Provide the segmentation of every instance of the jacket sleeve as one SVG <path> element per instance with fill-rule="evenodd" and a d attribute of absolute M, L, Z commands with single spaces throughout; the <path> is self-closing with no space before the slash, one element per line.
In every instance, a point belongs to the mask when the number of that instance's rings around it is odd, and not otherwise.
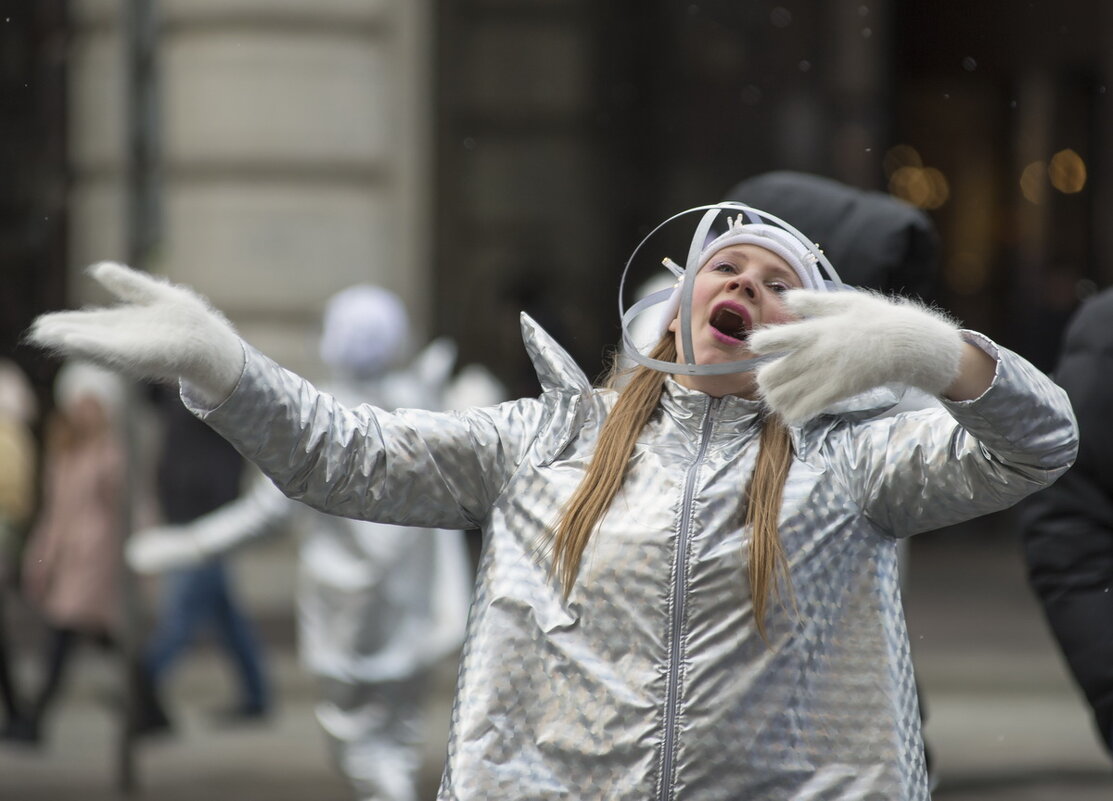
<path fill-rule="evenodd" d="M 977 399 L 959 402 L 943 400 L 939 406 L 845 427 L 839 445 L 849 453 L 836 461 L 850 496 L 860 504 L 863 514 L 883 532 L 900 537 L 938 528 L 1010 507 L 1029 494 L 1051 483 L 1070 466 L 1076 455 L 1078 439 L 1075 418 L 1065 392 L 1025 359 L 970 331 L 963 335 L 995 358 L 997 365 L 992 385 Z"/>
<path fill-rule="evenodd" d="M 1110 323 L 1113 306 L 1113 293 L 1108 292 L 1083 307 L 1068 331 L 1055 375 L 1070 397 L 1077 415 L 1081 439 L 1077 462 L 1057 483 L 1026 500 L 1019 509 L 1019 520 L 1030 584 L 1039 597 L 1053 633 L 1076 681 L 1089 701 L 1105 744 L 1113 753 L 1113 429 L 1108 422 L 1113 405 L 1113 328 Z"/>
<path fill-rule="evenodd" d="M 368 405 L 349 408 L 248 346 L 244 372 L 231 396 L 214 409 L 204 410 L 184 385 L 182 395 L 184 403 L 259 467 L 287 495 L 326 513 L 390 524 L 461 529 L 480 527 L 489 509 L 525 455 L 546 415 L 543 402 L 529 398 L 488 408 L 443 413 L 409 409 L 387 412 Z"/>

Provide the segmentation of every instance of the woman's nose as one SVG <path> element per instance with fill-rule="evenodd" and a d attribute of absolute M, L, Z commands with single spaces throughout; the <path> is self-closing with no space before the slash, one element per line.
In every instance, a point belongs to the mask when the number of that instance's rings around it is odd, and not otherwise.
<path fill-rule="evenodd" d="M 733 291 L 741 291 L 752 300 L 757 298 L 757 289 L 752 278 L 746 275 L 742 275 L 734 278 L 727 286 Z"/>

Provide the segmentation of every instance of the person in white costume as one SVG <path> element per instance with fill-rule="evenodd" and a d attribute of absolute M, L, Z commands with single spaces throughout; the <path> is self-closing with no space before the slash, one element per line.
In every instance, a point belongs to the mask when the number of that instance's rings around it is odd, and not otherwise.
<path fill-rule="evenodd" d="M 133 535 L 127 547 L 127 562 L 141 574 L 190 566 L 275 535 L 291 532 L 301 533 L 297 603 L 300 659 L 317 684 L 315 713 L 337 765 L 361 801 L 414 801 L 427 734 L 424 716 L 431 668 L 461 646 L 473 582 L 462 532 L 397 527 L 323 514 L 284 496 L 266 477 L 258 476 L 243 497 L 185 526 L 153 528 Z M 458 403 L 493 403 L 503 399 L 497 381 L 474 366 L 454 382 L 455 345 L 442 338 L 430 343 L 408 366 L 400 366 L 411 341 L 408 316 L 398 296 L 379 287 L 360 284 L 337 293 L 326 305 L 319 351 L 332 376 L 326 389 L 345 404 L 368 402 L 385 409 L 404 407 L 439 409 Z"/>

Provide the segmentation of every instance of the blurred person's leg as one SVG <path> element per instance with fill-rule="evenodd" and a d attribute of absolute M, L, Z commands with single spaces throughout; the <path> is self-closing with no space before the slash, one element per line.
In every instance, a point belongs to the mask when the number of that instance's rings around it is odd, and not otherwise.
<path fill-rule="evenodd" d="M 138 706 L 132 726 L 135 734 L 159 733 L 170 728 L 170 722 L 160 697 L 160 689 L 166 675 L 183 651 L 193 643 L 201 626 L 212 613 L 207 565 L 167 574 L 158 619 L 136 674 Z"/>
<path fill-rule="evenodd" d="M 7 624 L 3 588 L 0 588 L 0 689 L 5 715 L 5 723 L 0 732 L 0 738 L 19 741 L 33 741 L 35 737 L 34 725 L 26 713 L 12 674 L 10 653 L 8 647 Z"/>
<path fill-rule="evenodd" d="M 0 701 L 2 701 L 5 715 L 5 731 L 14 719 L 15 720 L 22 716 L 21 707 L 11 674 L 10 665 L 10 660 L 8 651 L 6 633 L 0 628 Z M 0 615 L 2 615 L 2 604 L 0 604 Z"/>
<path fill-rule="evenodd" d="M 36 696 L 31 709 L 32 738 L 37 739 L 42 733 L 43 723 L 61 688 L 79 635 L 73 629 L 48 629 L 47 642 L 45 647 L 46 659 L 44 663 L 43 682 Z"/>
<path fill-rule="evenodd" d="M 213 580 L 209 566 L 204 565 L 169 574 L 159 617 L 146 651 L 146 664 L 153 683 L 158 686 L 181 653 L 195 641 L 198 632 L 205 620 L 213 614 L 211 600 Z"/>
<path fill-rule="evenodd" d="M 360 801 L 415 801 L 426 738 L 423 702 L 430 672 L 425 670 L 410 679 L 377 683 L 351 683 L 328 679 L 318 679 L 318 701 L 314 710 L 326 737 L 330 752 L 339 770 L 347 777 Z"/>
<path fill-rule="evenodd" d="M 0 700 L 3 704 L 5 715 L 5 730 L 16 719 L 21 717 L 22 710 L 16 689 L 11 675 L 9 650 L 7 644 L 5 609 L 2 587 L 0 589 Z"/>
<path fill-rule="evenodd" d="M 145 736 L 167 733 L 171 730 L 172 724 L 153 683 L 146 663 L 141 660 L 136 660 L 129 667 L 136 706 L 132 713 L 133 716 L 129 724 L 132 735 Z"/>
<path fill-rule="evenodd" d="M 214 623 L 236 666 L 240 679 L 242 691 L 240 703 L 225 713 L 225 719 L 256 718 L 267 714 L 270 700 L 268 684 L 263 664 L 262 649 L 251 624 L 239 605 L 230 582 L 226 568 L 220 560 L 215 560 L 207 567 L 211 572 Z"/>

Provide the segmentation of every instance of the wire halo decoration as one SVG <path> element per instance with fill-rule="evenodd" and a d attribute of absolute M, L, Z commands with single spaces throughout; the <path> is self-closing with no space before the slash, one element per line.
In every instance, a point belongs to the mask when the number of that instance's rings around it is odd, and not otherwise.
<path fill-rule="evenodd" d="M 699 258 L 712 225 L 722 212 L 740 212 L 748 223 L 770 223 L 784 230 L 804 245 L 815 258 L 817 269 L 821 270 L 825 290 L 842 289 L 845 285 L 823 252 L 797 229 L 776 216 L 739 202 L 724 202 L 718 204 L 699 206 L 676 213 L 655 226 L 634 249 L 627 261 L 620 280 L 618 303 L 622 332 L 623 354 L 633 361 L 651 369 L 672 374 L 697 375 L 720 375 L 754 370 L 761 364 L 778 357 L 774 354 L 729 362 L 701 365 L 695 363 L 691 332 L 691 300 L 695 274 L 699 268 Z M 622 308 L 627 277 L 636 258 L 649 241 L 666 226 L 682 217 L 699 212 L 704 212 L 691 240 L 684 270 L 680 272 L 666 263 L 666 267 L 678 278 L 681 294 L 679 307 L 681 318 L 680 330 L 684 362 L 671 362 L 652 358 L 641 351 L 630 334 L 630 324 L 648 309 L 668 302 L 677 286 L 656 291 L 638 300 L 627 309 Z"/>

